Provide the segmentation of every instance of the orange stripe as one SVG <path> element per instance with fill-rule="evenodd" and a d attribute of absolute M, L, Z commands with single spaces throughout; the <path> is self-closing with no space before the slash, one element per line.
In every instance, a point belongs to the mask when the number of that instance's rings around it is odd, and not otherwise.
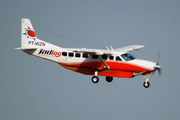
<path fill-rule="evenodd" d="M 134 77 L 132 72 L 119 71 L 115 70 L 99 70 L 98 75 L 98 76 L 102 76 L 117 77 L 130 78 Z M 88 75 L 94 75 L 95 71 L 95 69 L 88 68 L 76 67 L 71 66 L 67 65 L 65 65 L 60 63 L 58 64 L 65 68 L 73 71 Z"/>

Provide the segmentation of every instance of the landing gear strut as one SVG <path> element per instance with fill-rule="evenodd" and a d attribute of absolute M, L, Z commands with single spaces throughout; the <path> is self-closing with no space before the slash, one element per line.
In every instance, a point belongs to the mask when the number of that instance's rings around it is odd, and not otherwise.
<path fill-rule="evenodd" d="M 149 76 L 143 76 L 147 79 L 146 80 L 143 84 L 144 87 L 147 88 L 150 86 L 150 83 L 148 82 L 149 78 Z"/>
<path fill-rule="evenodd" d="M 92 82 L 94 83 L 98 83 L 99 81 L 99 77 L 97 76 L 98 72 L 99 71 L 95 71 L 95 76 L 92 77 Z"/>

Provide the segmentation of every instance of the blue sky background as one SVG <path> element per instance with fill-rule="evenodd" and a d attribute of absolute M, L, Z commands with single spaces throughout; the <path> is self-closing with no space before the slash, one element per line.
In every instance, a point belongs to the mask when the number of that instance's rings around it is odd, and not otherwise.
<path fill-rule="evenodd" d="M 180 20 L 180 0 L 152 0 L 150 1 L 138 0 L 50 0 L 2 0 L 0 3 L 0 57 L 0 120 L 80 120 L 84 119 L 89 120 L 131 120 L 154 120 L 175 120 L 180 119 L 180 94 L 180 79 L 179 75 L 180 69 L 179 62 L 179 58 Z M 15 50 L 16 47 L 20 47 L 21 37 L 21 18 L 30 18 L 38 37 L 39 38 L 62 47 L 87 48 L 104 48 L 111 45 L 115 48 L 133 44 L 141 44 L 146 46 L 140 51 L 134 51 L 133 54 L 139 58 L 156 62 L 158 54 L 161 50 L 160 63 L 163 72 L 160 78 L 157 73 L 150 77 L 151 88 L 145 89 L 142 84 L 146 80 L 142 75 L 131 79 L 121 78 L 114 78 L 113 82 L 107 83 L 104 77 L 100 77 L 100 81 L 97 85 L 91 82 L 91 76 L 84 75 L 67 70 L 55 63 L 25 54 L 20 50 Z"/>

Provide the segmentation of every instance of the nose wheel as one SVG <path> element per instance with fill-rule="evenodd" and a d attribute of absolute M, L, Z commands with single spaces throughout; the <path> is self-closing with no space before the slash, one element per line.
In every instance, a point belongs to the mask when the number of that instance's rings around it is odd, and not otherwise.
<path fill-rule="evenodd" d="M 147 88 L 151 85 L 150 84 L 147 80 L 147 82 L 144 82 L 143 85 L 146 89 Z"/>
<path fill-rule="evenodd" d="M 144 87 L 147 88 L 151 85 L 150 84 L 148 81 L 149 81 L 149 76 L 143 76 L 147 79 L 146 80 L 143 84 Z"/>

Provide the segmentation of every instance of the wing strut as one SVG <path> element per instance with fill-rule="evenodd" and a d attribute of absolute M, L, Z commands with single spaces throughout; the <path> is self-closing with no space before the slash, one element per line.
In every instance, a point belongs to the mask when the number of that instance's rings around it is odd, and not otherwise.
<path fill-rule="evenodd" d="M 107 65 L 104 61 L 100 55 L 98 55 L 99 59 L 102 61 L 106 68 L 106 69 L 110 69 L 109 65 L 108 67 Z"/>
<path fill-rule="evenodd" d="M 145 74 L 147 71 L 142 71 L 144 72 L 138 72 L 140 73 L 134 72 L 133 71 L 133 75 L 136 76 Z"/>

